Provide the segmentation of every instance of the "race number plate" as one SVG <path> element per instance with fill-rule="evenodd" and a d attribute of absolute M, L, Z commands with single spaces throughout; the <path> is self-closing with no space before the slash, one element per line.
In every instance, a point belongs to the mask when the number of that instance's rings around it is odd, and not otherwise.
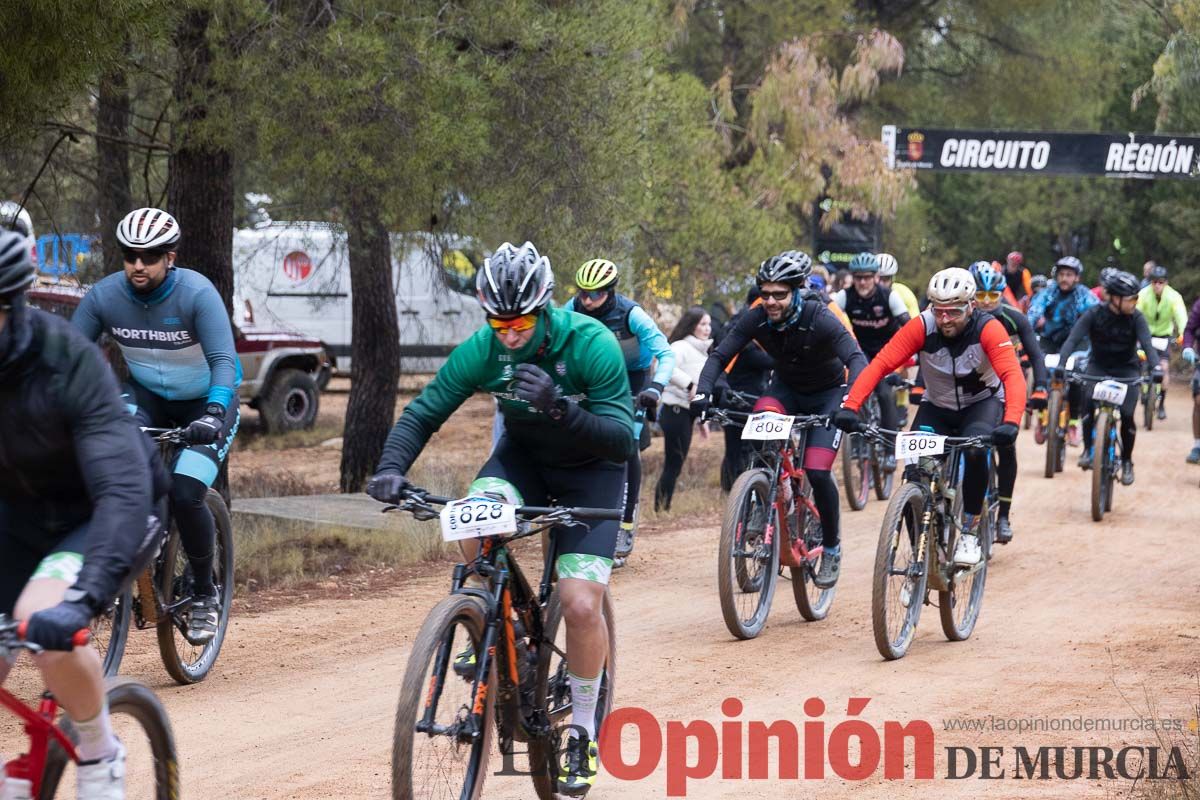
<path fill-rule="evenodd" d="M 1114 381 L 1104 381 L 1096 384 L 1093 390 L 1093 399 L 1099 402 L 1115 405 L 1121 405 L 1127 394 L 1128 386 L 1122 383 Z"/>
<path fill-rule="evenodd" d="M 794 420 L 794 417 L 773 412 L 760 412 L 749 416 L 743 429 L 741 439 L 746 440 L 759 440 L 763 441 L 776 440 L 785 440 L 789 438 Z"/>
<path fill-rule="evenodd" d="M 1045 361 L 1045 367 L 1052 369 L 1058 367 L 1060 360 L 1060 355 L 1056 353 L 1048 353 L 1044 355 Z"/>
<path fill-rule="evenodd" d="M 443 539 L 447 542 L 513 533 L 516 529 L 515 506 L 488 498 L 472 497 L 456 501 L 445 506 L 440 513 L 440 517 Z"/>
<path fill-rule="evenodd" d="M 1164 351 L 1168 349 L 1170 339 L 1162 337 L 1151 337 L 1152 346 L 1159 351 Z"/>
<path fill-rule="evenodd" d="M 898 460 L 911 459 L 927 456 L 940 455 L 944 453 L 946 436 L 921 432 L 905 432 L 897 435 L 896 440 L 895 455 Z"/>

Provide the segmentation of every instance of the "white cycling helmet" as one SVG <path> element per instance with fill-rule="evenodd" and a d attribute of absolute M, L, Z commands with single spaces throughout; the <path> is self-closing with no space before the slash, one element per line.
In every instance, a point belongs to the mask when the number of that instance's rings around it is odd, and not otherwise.
<path fill-rule="evenodd" d="M 180 239 L 180 228 L 174 217 L 165 211 L 154 208 L 147 207 L 135 210 L 126 215 L 118 225 L 116 231 L 117 239 L 123 247 L 140 250 L 157 249 L 171 249 Z"/>
<path fill-rule="evenodd" d="M 937 273 L 931 278 L 928 288 L 927 294 L 930 301 L 937 304 L 959 304 L 968 302 L 974 298 L 976 291 L 976 284 L 974 278 L 968 270 L 960 268 L 948 268 Z"/>
<path fill-rule="evenodd" d="M 898 263 L 896 259 L 893 255 L 886 253 L 880 253 L 875 256 L 879 266 L 878 273 L 879 277 L 895 277 L 898 271 Z"/>

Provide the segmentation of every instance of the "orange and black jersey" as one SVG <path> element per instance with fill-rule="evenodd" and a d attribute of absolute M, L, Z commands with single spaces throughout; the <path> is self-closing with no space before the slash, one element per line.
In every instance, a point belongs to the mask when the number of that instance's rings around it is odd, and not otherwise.
<path fill-rule="evenodd" d="M 1026 384 L 1007 331 L 1000 322 L 985 312 L 974 311 L 962 334 L 953 339 L 945 337 L 937 330 L 931 310 L 927 310 L 905 324 L 853 384 L 844 407 L 857 412 L 881 379 L 905 363 L 914 354 L 918 355 L 921 372 L 926 387 L 923 401 L 944 409 L 959 410 L 992 397 L 1003 399 L 1005 404 L 1004 421 L 1018 424 L 1024 411 L 1026 396 Z"/>

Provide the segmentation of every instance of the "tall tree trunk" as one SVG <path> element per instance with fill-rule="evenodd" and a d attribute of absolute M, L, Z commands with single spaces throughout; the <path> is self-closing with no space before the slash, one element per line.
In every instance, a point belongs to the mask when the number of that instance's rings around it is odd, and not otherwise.
<path fill-rule="evenodd" d="M 122 268 L 121 250 L 115 236 L 115 229 L 122 217 L 133 209 L 127 139 L 130 120 L 130 98 L 126 76 L 120 68 L 100 80 L 97 110 L 97 174 L 100 190 L 98 194 L 98 211 L 100 220 L 103 267 L 105 275 Z"/>
<path fill-rule="evenodd" d="M 191 10 L 183 14 L 175 34 L 178 62 L 173 97 L 179 111 L 169 169 L 168 209 L 179 221 L 182 231 L 177 263 L 202 273 L 210 279 L 220 293 L 228 311 L 232 310 L 233 277 L 232 262 L 233 200 L 233 156 L 231 151 L 195 136 L 195 125 L 208 117 L 208 98 L 219 90 L 212 76 L 213 55 L 205 38 L 211 15 L 207 11 Z"/>
<path fill-rule="evenodd" d="M 400 370 L 400 351 L 396 303 L 392 282 L 391 249 L 387 231 L 381 220 L 377 198 L 359 195 L 346 204 L 348 212 L 348 241 L 352 302 L 352 344 L 353 378 L 344 426 L 340 487 L 343 492 L 361 492 L 367 478 L 375 469 L 394 418 Z"/>

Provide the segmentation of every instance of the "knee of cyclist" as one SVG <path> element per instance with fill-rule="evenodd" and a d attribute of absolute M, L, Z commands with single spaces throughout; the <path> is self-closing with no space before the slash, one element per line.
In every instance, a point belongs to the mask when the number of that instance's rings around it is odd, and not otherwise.
<path fill-rule="evenodd" d="M 580 591 L 576 592 L 566 591 L 561 594 L 562 615 L 567 625 L 586 625 L 600 618 L 602 610 L 602 592 Z"/>
<path fill-rule="evenodd" d="M 189 507 L 198 508 L 203 506 L 209 488 L 202 482 L 189 476 L 178 474 L 174 474 L 170 492 L 171 499 L 176 507 Z"/>
<path fill-rule="evenodd" d="M 829 485 L 833 483 L 832 472 L 828 469 L 818 469 L 806 468 L 806 474 L 810 483 L 815 487 L 820 487 Z"/>

